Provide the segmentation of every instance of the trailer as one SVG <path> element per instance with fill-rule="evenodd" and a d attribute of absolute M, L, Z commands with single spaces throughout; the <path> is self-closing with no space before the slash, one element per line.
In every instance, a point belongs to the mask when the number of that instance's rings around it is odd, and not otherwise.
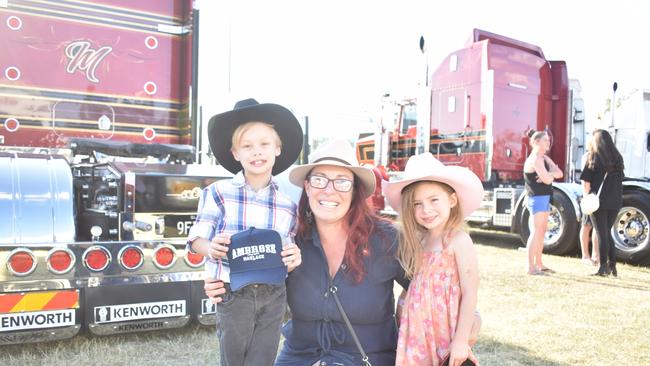
<path fill-rule="evenodd" d="M 215 307 L 204 295 L 202 276 L 203 257 L 185 251 L 185 239 L 194 219 L 201 189 L 218 179 L 231 176 L 224 168 L 208 164 L 198 164 L 197 77 L 198 13 L 191 0 L 132 1 L 118 0 L 96 0 L 92 1 L 0 0 L 0 122 L 0 250 L 0 345 L 71 338 L 84 328 L 96 335 L 181 327 L 193 320 L 206 324 L 215 325 Z"/>

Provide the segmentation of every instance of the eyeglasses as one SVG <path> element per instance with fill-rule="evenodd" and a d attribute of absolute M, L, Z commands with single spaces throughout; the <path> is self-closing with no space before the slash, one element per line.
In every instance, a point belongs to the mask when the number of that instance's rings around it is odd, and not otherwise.
<path fill-rule="evenodd" d="M 321 189 L 325 189 L 329 183 L 329 182 L 333 182 L 333 186 L 334 190 L 341 192 L 349 192 L 353 187 L 354 182 L 351 180 L 342 178 L 332 179 L 322 176 L 314 175 L 308 176 L 309 184 L 314 188 Z"/>

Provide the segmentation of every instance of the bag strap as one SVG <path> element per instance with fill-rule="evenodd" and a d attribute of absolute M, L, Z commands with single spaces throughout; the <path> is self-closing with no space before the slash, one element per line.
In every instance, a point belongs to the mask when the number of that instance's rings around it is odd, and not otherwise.
<path fill-rule="evenodd" d="M 372 366 L 367 355 L 364 350 L 354 330 L 350 321 L 345 312 L 337 294 L 337 287 L 333 283 L 331 277 L 328 276 L 329 282 L 329 291 L 332 295 L 334 299 L 338 309 L 354 341 L 356 346 L 362 357 L 362 361 L 364 366 Z"/>
<path fill-rule="evenodd" d="M 603 187 L 608 174 L 607 171 L 606 173 L 597 193 L 597 197 L 599 197 L 602 189 Z"/>

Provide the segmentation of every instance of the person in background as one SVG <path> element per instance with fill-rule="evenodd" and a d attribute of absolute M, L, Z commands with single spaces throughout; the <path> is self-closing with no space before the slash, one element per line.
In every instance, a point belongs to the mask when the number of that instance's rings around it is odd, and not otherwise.
<path fill-rule="evenodd" d="M 591 214 L 591 218 L 598 240 L 600 258 L 599 269 L 594 275 L 600 276 L 617 275 L 615 248 L 611 240 L 609 232 L 622 205 L 622 180 L 624 176 L 624 162 L 622 156 L 616 147 L 610 134 L 605 130 L 600 129 L 593 132 L 592 143 L 588 145 L 588 152 L 587 161 L 580 177 L 585 194 L 597 192 L 602 184 L 602 189 L 599 196 L 600 204 L 598 210 Z"/>
<path fill-rule="evenodd" d="M 580 233 L 580 242 L 581 246 L 582 262 L 587 265 L 598 266 L 599 262 L 598 243 L 598 235 L 592 235 L 592 231 L 593 227 L 590 215 L 585 214 L 582 218 Z M 591 256 L 589 250 L 590 242 L 591 240 Z"/>
<path fill-rule="evenodd" d="M 542 256 L 544 245 L 544 239 L 547 227 L 550 210 L 550 200 L 553 194 L 552 183 L 555 179 L 560 179 L 563 175 L 562 171 L 546 154 L 550 148 L 550 139 L 545 131 L 536 131 L 532 130 L 528 133 L 532 150 L 524 164 L 524 172 L 525 188 L 527 195 L 527 207 L 533 219 L 533 227 L 527 241 L 528 261 L 528 275 L 542 275 L 546 272 L 553 272 L 548 268 L 542 264 Z"/>
<path fill-rule="evenodd" d="M 599 262 L 598 244 L 597 235 L 592 235 L 593 226 L 590 215 L 584 214 L 582 216 L 580 234 L 580 240 L 582 260 L 582 264 L 598 266 Z M 582 156 L 583 171 L 586 164 L 588 155 L 588 151 Z M 590 137 L 587 141 L 587 150 L 589 150 L 589 146 L 593 143 L 593 138 Z M 591 240 L 591 256 L 589 250 Z"/>
<path fill-rule="evenodd" d="M 205 188 L 200 198 L 196 222 L 189 231 L 188 250 L 207 256 L 206 265 L 207 276 L 221 279 L 227 288 L 230 280 L 228 263 L 222 259 L 226 257 L 230 235 L 253 228 L 274 230 L 279 234 L 284 246 L 280 254 L 289 272 L 300 264 L 300 249 L 293 243 L 296 227 L 296 206 L 290 198 L 279 191 L 273 176 L 287 169 L 296 159 L 300 153 L 302 145 L 302 130 L 298 121 L 290 111 L 278 104 L 260 104 L 252 98 L 237 103 L 233 110 L 216 115 L 209 120 L 208 132 L 211 149 L 220 164 L 235 175 L 232 179 L 220 180 Z M 282 320 L 286 310 L 286 288 L 283 280 L 280 285 L 265 283 L 251 283 L 235 291 L 229 291 L 217 306 L 217 333 L 220 345 L 221 366 L 268 365 L 273 363 L 278 349 Z"/>
<path fill-rule="evenodd" d="M 401 316 L 396 361 L 396 365 L 439 365 L 447 357 L 450 365 L 459 365 L 468 359 L 474 363 L 479 363 L 471 350 L 469 340 L 476 309 L 479 277 L 477 252 L 469 235 L 462 228 L 465 218 L 478 208 L 482 200 L 484 191 L 479 178 L 467 168 L 443 165 L 428 152 L 410 157 L 405 168 L 403 179 L 384 183 L 384 191 L 390 206 L 399 211 L 402 225 L 398 253 L 398 258 L 407 275 L 412 281 L 407 293 Z"/>

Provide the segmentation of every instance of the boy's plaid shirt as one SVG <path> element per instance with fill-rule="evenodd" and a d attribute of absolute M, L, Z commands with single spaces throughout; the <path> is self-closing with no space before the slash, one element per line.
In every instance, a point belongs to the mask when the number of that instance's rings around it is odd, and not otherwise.
<path fill-rule="evenodd" d="M 277 231 L 283 239 L 284 243 L 293 242 L 296 232 L 297 221 L 296 217 L 297 205 L 286 195 L 279 191 L 277 183 L 273 178 L 268 186 L 256 192 L 247 184 L 241 170 L 231 179 L 226 179 L 217 181 L 203 189 L 198 206 L 197 218 L 188 235 L 188 244 L 199 237 L 211 240 L 216 234 L 223 233 L 231 235 L 254 227 L 260 229 L 271 229 Z M 228 277 L 228 268 L 224 266 L 221 278 L 227 281 Z"/>

